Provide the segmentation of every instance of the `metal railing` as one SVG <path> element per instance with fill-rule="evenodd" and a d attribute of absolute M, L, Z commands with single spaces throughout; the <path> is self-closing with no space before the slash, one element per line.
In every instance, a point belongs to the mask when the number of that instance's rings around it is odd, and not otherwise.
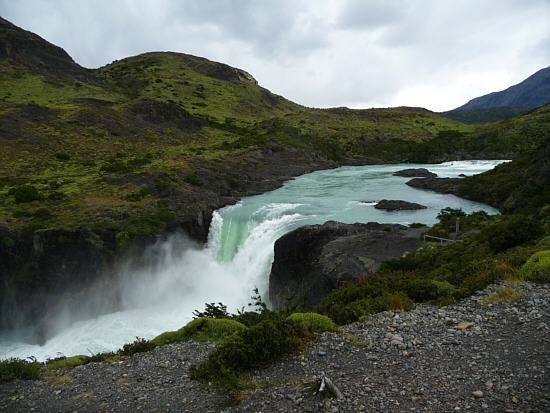
<path fill-rule="evenodd" d="M 451 239 L 434 236 L 424 234 L 424 240 L 426 243 L 427 239 L 432 239 L 437 240 L 442 244 L 445 242 L 453 243 L 456 240 Z"/>

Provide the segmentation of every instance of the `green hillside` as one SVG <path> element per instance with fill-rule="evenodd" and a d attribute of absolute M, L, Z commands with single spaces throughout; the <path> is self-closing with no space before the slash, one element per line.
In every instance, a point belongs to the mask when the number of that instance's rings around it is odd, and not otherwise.
<path fill-rule="evenodd" d="M 279 163 L 280 152 L 288 154 L 294 163 L 310 158 L 324 165 L 401 160 L 403 156 L 395 142 L 425 142 L 448 130 L 469 133 L 472 128 L 423 109 L 409 108 L 363 110 L 305 108 L 263 89 L 247 72 L 198 57 L 175 53 L 149 53 L 117 61 L 94 71 L 79 66 L 61 49 L 3 20 L 0 24 L 0 190 L 0 223 L 8 228 L 24 230 L 51 227 L 100 229 L 104 227 L 126 234 L 154 232 L 169 224 L 183 220 L 184 215 L 224 201 L 212 197 L 242 195 L 247 180 L 255 180 L 239 170 L 254 167 L 254 162 L 270 163 L 272 158 Z"/>

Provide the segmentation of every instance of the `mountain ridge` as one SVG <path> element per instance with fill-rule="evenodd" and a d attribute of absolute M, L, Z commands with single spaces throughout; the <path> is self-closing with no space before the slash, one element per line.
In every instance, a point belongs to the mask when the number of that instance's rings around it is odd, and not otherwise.
<path fill-rule="evenodd" d="M 550 103 L 550 66 L 539 70 L 521 82 L 511 86 L 501 91 L 494 92 L 484 95 L 472 99 L 462 106 L 446 112 L 442 112 L 444 115 L 456 120 L 468 123 L 481 123 L 492 122 L 513 117 L 527 113 L 532 110 Z"/>

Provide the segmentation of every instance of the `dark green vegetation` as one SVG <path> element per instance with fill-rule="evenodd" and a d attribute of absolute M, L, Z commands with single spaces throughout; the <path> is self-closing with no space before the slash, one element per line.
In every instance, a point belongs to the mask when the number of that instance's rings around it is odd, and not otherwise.
<path fill-rule="evenodd" d="M 8 382 L 17 379 L 31 380 L 40 378 L 41 364 L 39 363 L 23 360 L 15 359 L 9 359 L 0 362 L 0 383 Z"/>
<path fill-rule="evenodd" d="M 475 154 L 480 159 L 515 159 L 519 154 L 530 151 L 534 153 L 545 148 L 550 139 L 550 105 L 546 105 L 527 114 L 511 119 L 476 127 L 475 131 L 471 133 L 465 133 L 458 131 L 442 131 L 434 138 L 426 142 L 415 144 L 403 143 L 400 148 L 403 152 L 403 156 L 407 155 L 409 160 L 417 162 L 423 162 L 442 161 L 450 159 L 475 158 Z"/>
<path fill-rule="evenodd" d="M 530 268 L 529 262 L 534 267 L 543 267 L 542 251 L 548 249 L 548 236 L 550 232 L 550 219 L 517 214 L 513 215 L 493 216 L 480 212 L 467 215 L 459 210 L 446 209 L 439 215 L 440 223 L 429 230 L 428 234 L 447 237 L 453 236 L 455 221 L 460 216 L 463 231 L 456 238 L 455 242 L 444 245 L 425 245 L 422 250 L 399 259 L 386 261 L 376 273 L 349 283 L 335 290 L 320 303 L 318 311 L 329 316 L 340 324 L 352 322 L 380 311 L 412 308 L 414 302 L 431 302 L 445 304 L 467 296 L 491 283 L 503 280 L 545 280 L 536 278 L 542 271 L 530 272 L 524 268 Z"/>
<path fill-rule="evenodd" d="M 528 280 L 536 282 L 550 282 L 550 249 L 545 249 L 547 250 L 540 251 L 532 255 L 529 259 L 521 268 L 520 272 L 523 277 Z"/>
<path fill-rule="evenodd" d="M 464 105 L 456 109 L 443 113 L 444 115 L 456 120 L 466 123 L 480 123 L 491 122 L 514 117 L 518 115 L 526 113 L 530 110 L 550 103 L 550 67 L 540 70 L 520 83 L 500 92 L 496 92 L 473 99 Z"/>
<path fill-rule="evenodd" d="M 477 124 L 493 122 L 511 118 L 528 113 L 531 109 L 511 107 L 497 107 L 493 108 L 462 109 L 458 108 L 447 112 L 442 112 L 442 114 L 454 120 L 468 124 Z"/>
<path fill-rule="evenodd" d="M 256 312 L 240 312 L 234 315 L 226 313 L 223 305 L 219 306 L 222 311 L 211 312 L 212 316 L 225 321 L 236 321 L 247 322 L 248 327 L 224 338 L 216 349 L 212 351 L 206 361 L 191 368 L 191 377 L 212 382 L 227 389 L 232 393 L 247 386 L 247 373 L 256 368 L 261 367 L 287 354 L 302 349 L 316 334 L 328 331 L 337 331 L 336 325 L 329 317 L 314 313 L 297 313 L 275 312 L 268 309 L 257 294 L 253 299 Z"/>
<path fill-rule="evenodd" d="M 550 202 L 550 140 L 549 136 L 550 124 L 547 131 L 539 146 L 525 149 L 513 162 L 500 165 L 492 170 L 478 176 L 465 178 L 459 192 L 465 197 L 478 200 L 498 207 L 505 213 L 521 212 L 543 216 L 548 216 L 550 212 L 549 208 Z"/>

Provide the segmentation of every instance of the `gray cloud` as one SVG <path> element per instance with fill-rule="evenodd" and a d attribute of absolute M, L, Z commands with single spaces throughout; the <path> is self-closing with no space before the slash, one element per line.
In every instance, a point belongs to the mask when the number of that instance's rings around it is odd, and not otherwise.
<path fill-rule="evenodd" d="M 66 49 L 77 62 L 88 67 L 98 67 L 113 60 L 151 50 L 171 50 L 199 55 L 245 69 L 253 74 L 264 86 L 297 102 L 311 106 L 339 106 L 362 107 L 407 105 L 424 106 L 434 110 L 443 110 L 457 106 L 478 95 L 505 88 L 550 63 L 550 0 L 463 0 L 459 2 L 443 0 L 276 0 L 268 1 L 246 0 L 0 0 L 0 14 L 18 25 L 34 32 Z"/>

